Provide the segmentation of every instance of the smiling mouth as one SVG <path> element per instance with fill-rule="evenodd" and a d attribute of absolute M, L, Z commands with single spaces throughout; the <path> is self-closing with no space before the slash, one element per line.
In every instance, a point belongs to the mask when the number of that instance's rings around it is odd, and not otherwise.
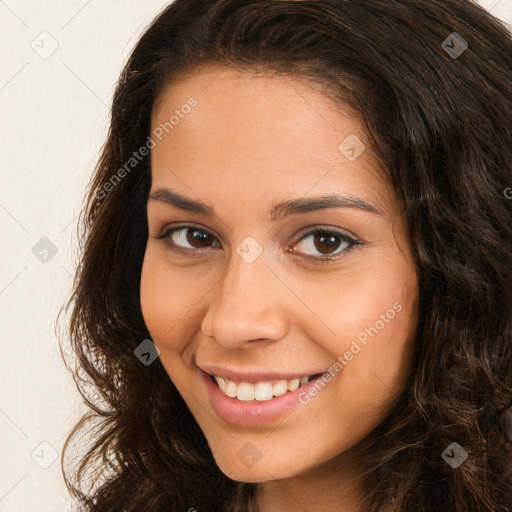
<path fill-rule="evenodd" d="M 240 401 L 267 401 L 290 392 L 294 392 L 300 387 L 305 384 L 324 375 L 323 373 L 288 380 L 284 379 L 268 381 L 261 381 L 253 383 L 245 382 L 235 382 L 225 377 L 215 376 L 208 374 L 209 378 L 216 384 L 223 394 L 230 398 L 236 399 Z"/>

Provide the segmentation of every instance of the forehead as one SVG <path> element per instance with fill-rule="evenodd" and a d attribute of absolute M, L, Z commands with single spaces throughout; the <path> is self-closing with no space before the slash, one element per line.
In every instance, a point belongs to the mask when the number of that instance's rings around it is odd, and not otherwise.
<path fill-rule="evenodd" d="M 152 128 L 164 123 L 193 96 L 197 101 L 197 107 L 186 117 L 187 121 L 179 130 L 177 125 L 171 130 L 173 142 L 178 143 L 193 131 L 198 143 L 209 142 L 213 146 L 220 142 L 232 141 L 234 145 L 241 145 L 246 151 L 252 149 L 257 152 L 257 142 L 273 141 L 273 146 L 293 152 L 297 151 L 309 154 L 338 151 L 338 145 L 343 134 L 357 133 L 363 137 L 357 118 L 348 116 L 340 105 L 334 105 L 318 87 L 313 88 L 299 79 L 268 73 L 242 72 L 227 68 L 201 68 L 166 87 L 155 101 L 152 118 Z M 312 142 L 305 146 L 301 143 L 305 137 Z M 276 140 L 276 133 L 281 137 Z M 287 145 L 291 140 L 296 142 Z"/>
<path fill-rule="evenodd" d="M 154 187 L 174 184 L 177 176 L 186 177 L 186 181 L 204 186 L 206 190 L 216 190 L 220 187 L 230 187 L 235 180 L 238 187 L 244 187 L 263 198 L 269 194 L 276 196 L 279 190 L 304 195 L 310 190 L 335 192 L 340 191 L 357 195 L 366 194 L 384 210 L 392 206 L 393 193 L 383 177 L 377 160 L 363 133 L 360 121 L 327 97 L 320 89 L 298 79 L 284 76 L 243 72 L 221 67 L 202 68 L 172 83 L 158 97 L 153 109 L 151 131 L 160 133 L 152 152 L 152 170 Z M 194 108 L 187 108 L 187 104 L 194 104 Z"/>

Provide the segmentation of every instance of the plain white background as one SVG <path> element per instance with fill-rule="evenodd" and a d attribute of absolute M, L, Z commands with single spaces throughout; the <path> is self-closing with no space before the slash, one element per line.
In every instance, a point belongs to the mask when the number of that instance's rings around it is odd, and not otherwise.
<path fill-rule="evenodd" d="M 54 328 L 57 314 L 70 292 L 76 259 L 76 223 L 82 200 L 108 128 L 109 105 L 120 70 L 138 37 L 154 16 L 168 4 L 168 0 L 76 0 L 56 1 L 0 0 L 0 118 L 2 125 L 0 144 L 1 171 L 0 208 L 0 227 L 3 241 L 0 256 L 0 327 L 2 352 L 0 358 L 0 512 L 65 512 L 74 510 L 60 472 L 60 453 L 64 439 L 80 414 L 80 399 L 73 382 L 63 365 Z M 483 6 L 512 26 L 512 0 L 480 0 Z"/>

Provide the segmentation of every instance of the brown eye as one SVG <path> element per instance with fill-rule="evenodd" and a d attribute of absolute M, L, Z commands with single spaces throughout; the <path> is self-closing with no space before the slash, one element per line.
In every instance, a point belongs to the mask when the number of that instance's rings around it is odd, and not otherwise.
<path fill-rule="evenodd" d="M 329 253 L 337 249 L 342 242 L 337 236 L 330 234 L 323 234 L 319 235 L 317 234 L 313 234 L 315 250 L 316 249 L 322 253 Z"/>
<path fill-rule="evenodd" d="M 217 240 L 216 237 L 206 231 L 194 226 L 177 226 L 179 227 L 170 228 L 160 235 L 156 236 L 157 239 L 164 239 L 169 246 L 178 250 L 185 251 L 192 251 L 196 249 L 204 249 L 213 246 Z"/>
<path fill-rule="evenodd" d="M 186 237 L 187 242 L 192 246 L 197 248 L 201 248 L 208 247 L 212 243 L 214 236 L 213 238 L 210 234 L 198 229 L 191 229 L 187 228 L 186 231 L 187 232 Z"/>
<path fill-rule="evenodd" d="M 360 245 L 360 242 L 343 233 L 320 229 L 316 229 L 304 234 L 296 245 L 300 249 L 296 252 L 318 259 L 324 258 L 325 259 L 329 258 L 333 259 L 339 257 L 344 253 L 349 251 L 354 245 Z"/>

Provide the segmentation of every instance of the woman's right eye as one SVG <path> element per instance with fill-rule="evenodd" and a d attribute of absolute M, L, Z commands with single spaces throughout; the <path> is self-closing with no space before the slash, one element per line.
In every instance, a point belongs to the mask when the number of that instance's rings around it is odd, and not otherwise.
<path fill-rule="evenodd" d="M 210 247 L 217 238 L 208 232 L 198 227 L 186 225 L 188 226 L 182 226 L 172 227 L 166 230 L 160 235 L 153 237 L 157 239 L 164 239 L 167 245 L 168 245 L 175 250 L 189 253 Z"/>

